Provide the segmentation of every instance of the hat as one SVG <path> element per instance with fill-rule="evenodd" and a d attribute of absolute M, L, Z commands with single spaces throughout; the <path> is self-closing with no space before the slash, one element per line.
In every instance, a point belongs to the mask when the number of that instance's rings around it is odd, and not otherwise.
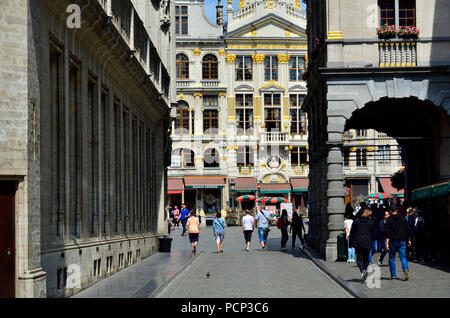
<path fill-rule="evenodd" d="M 406 212 L 407 212 L 407 214 L 408 216 L 413 215 L 416 213 L 416 209 L 411 207 L 409 207 Z"/>

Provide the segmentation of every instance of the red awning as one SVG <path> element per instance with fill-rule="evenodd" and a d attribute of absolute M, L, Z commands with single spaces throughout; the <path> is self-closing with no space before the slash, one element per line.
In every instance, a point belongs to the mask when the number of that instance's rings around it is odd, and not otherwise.
<path fill-rule="evenodd" d="M 291 187 L 290 183 L 260 183 L 259 186 L 261 195 L 262 194 L 266 194 L 283 193 L 290 193 L 291 191 Z"/>
<path fill-rule="evenodd" d="M 379 180 L 383 189 L 383 192 L 389 194 L 396 196 L 394 195 L 404 195 L 404 189 L 400 190 L 400 191 L 393 187 L 391 182 L 391 178 L 389 177 L 380 177 Z"/>
<path fill-rule="evenodd" d="M 234 182 L 235 185 L 233 190 L 230 191 L 241 192 L 253 192 L 257 191 L 258 187 L 257 181 L 256 178 L 248 177 L 239 177 L 237 178 L 230 178 L 229 181 L 230 183 Z"/>
<path fill-rule="evenodd" d="M 178 194 L 183 193 L 184 187 L 182 178 L 168 178 L 168 194 Z"/>
<path fill-rule="evenodd" d="M 208 188 L 212 189 L 217 188 L 221 188 L 225 186 L 225 177 L 223 176 L 192 176 L 188 177 L 184 177 L 185 187 L 186 188 L 192 188 L 190 189 L 199 188 Z"/>
<path fill-rule="evenodd" d="M 309 183 L 309 179 L 307 178 L 292 178 L 291 177 L 290 182 L 292 186 L 293 192 L 308 192 Z"/>

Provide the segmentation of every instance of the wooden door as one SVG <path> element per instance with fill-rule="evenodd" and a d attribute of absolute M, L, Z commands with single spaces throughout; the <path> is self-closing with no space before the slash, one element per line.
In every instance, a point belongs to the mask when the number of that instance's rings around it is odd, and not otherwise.
<path fill-rule="evenodd" d="M 0 298 L 15 298 L 15 191 L 16 187 L 15 182 L 10 182 L 0 181 Z"/>

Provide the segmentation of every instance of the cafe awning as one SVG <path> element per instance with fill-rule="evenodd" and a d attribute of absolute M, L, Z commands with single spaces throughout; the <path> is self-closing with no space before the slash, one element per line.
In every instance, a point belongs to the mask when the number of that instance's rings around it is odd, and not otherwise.
<path fill-rule="evenodd" d="M 183 178 L 168 178 L 168 186 L 167 190 L 168 194 L 178 194 L 183 193 L 184 187 L 183 182 Z"/>
<path fill-rule="evenodd" d="M 231 187 L 231 191 L 235 192 L 246 193 L 252 193 L 257 191 L 258 187 L 258 186 L 256 178 L 248 177 L 239 177 L 235 178 L 230 178 L 228 183 L 233 184 L 234 182 L 234 189 L 232 188 Z"/>
<path fill-rule="evenodd" d="M 444 181 L 446 182 L 441 182 L 431 185 L 413 190 L 411 193 L 411 200 L 417 200 L 426 198 L 442 196 L 447 195 L 450 193 L 450 181 Z"/>
<path fill-rule="evenodd" d="M 223 176 L 191 176 L 187 177 L 184 177 L 184 182 L 186 190 L 187 189 L 216 189 L 223 188 L 225 185 L 225 177 Z"/>
<path fill-rule="evenodd" d="M 293 192 L 308 192 L 309 183 L 309 179 L 307 178 L 291 178 L 290 180 L 290 184 L 291 182 Z"/>
<path fill-rule="evenodd" d="M 389 177 L 380 177 L 377 179 L 379 179 L 382 189 L 383 190 L 379 192 L 382 192 L 393 195 L 395 197 L 404 197 L 404 189 L 400 190 L 398 190 L 392 186 L 391 178 Z"/>
<path fill-rule="evenodd" d="M 260 183 L 259 186 L 260 190 L 260 194 L 289 193 L 291 192 L 291 187 L 290 183 Z"/>

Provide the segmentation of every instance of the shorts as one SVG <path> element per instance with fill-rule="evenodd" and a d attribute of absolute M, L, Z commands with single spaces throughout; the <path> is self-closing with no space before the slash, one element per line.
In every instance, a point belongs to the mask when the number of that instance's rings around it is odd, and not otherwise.
<path fill-rule="evenodd" d="M 224 232 L 223 230 L 221 231 L 215 231 L 214 234 L 215 241 L 218 243 L 222 243 L 224 239 Z"/>
<path fill-rule="evenodd" d="M 244 235 L 246 243 L 249 242 L 251 242 L 251 239 L 253 231 L 251 230 L 246 230 L 245 232 L 244 230 Z"/>
<path fill-rule="evenodd" d="M 199 238 L 199 233 L 189 233 L 189 239 L 190 243 L 198 242 Z"/>
<path fill-rule="evenodd" d="M 258 233 L 260 242 L 262 242 L 266 243 L 267 241 L 268 234 L 269 232 L 269 228 L 267 227 L 263 228 L 258 228 Z"/>

